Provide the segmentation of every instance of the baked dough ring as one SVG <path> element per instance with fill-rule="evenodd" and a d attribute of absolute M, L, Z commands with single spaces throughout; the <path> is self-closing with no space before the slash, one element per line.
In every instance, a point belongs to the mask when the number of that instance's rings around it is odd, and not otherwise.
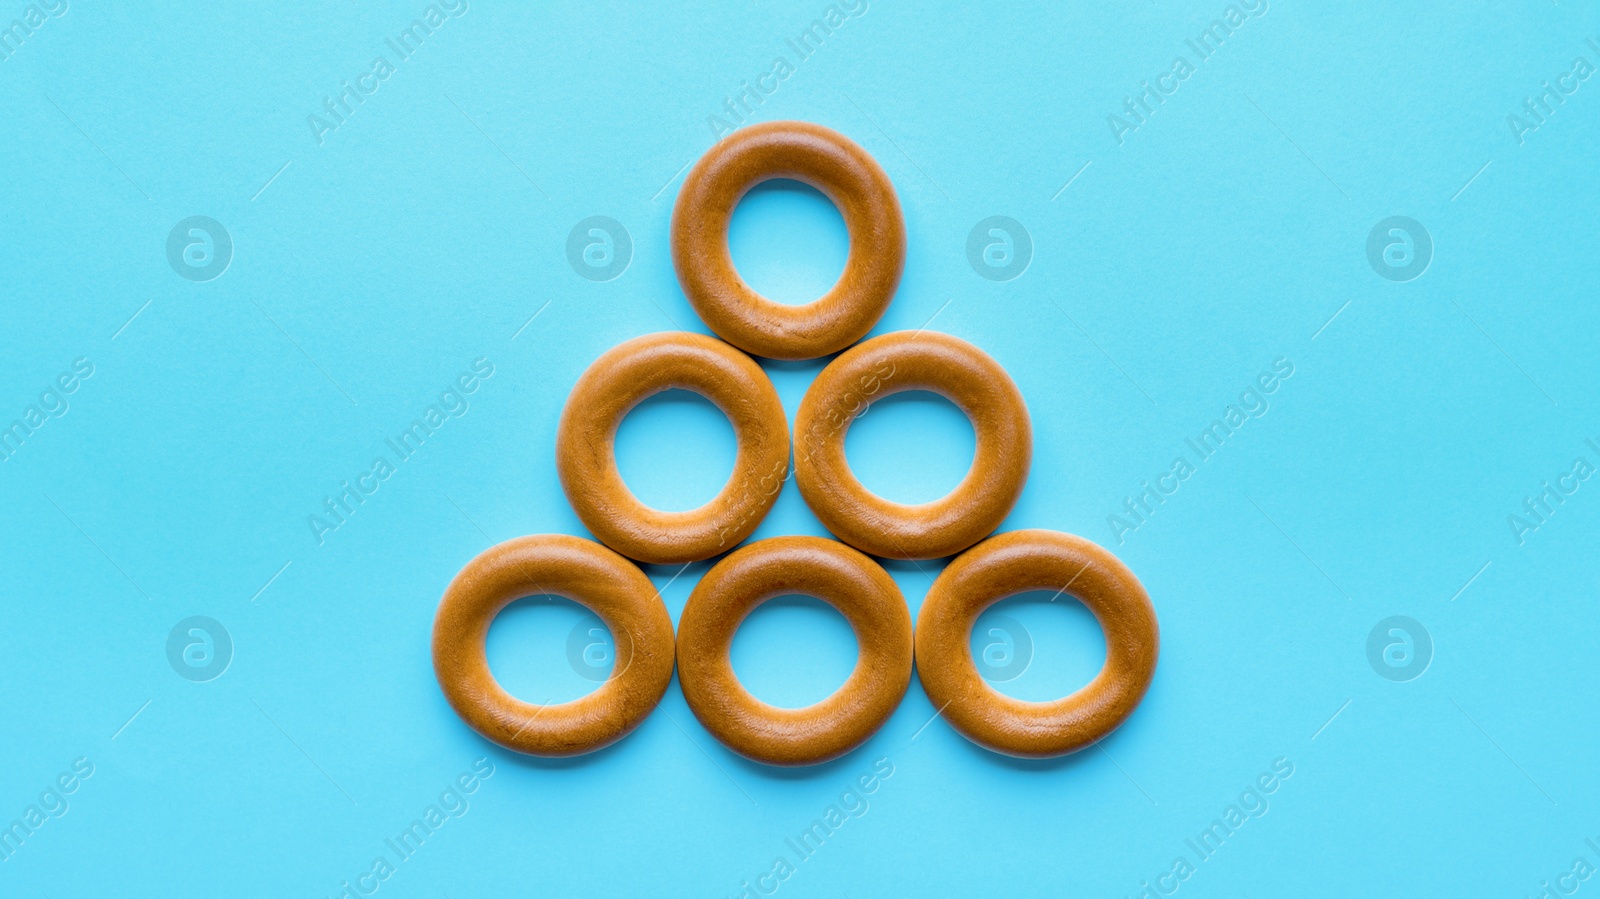
<path fill-rule="evenodd" d="M 702 560 L 731 548 L 750 535 L 773 505 L 788 472 L 789 432 L 785 414 L 773 385 L 758 365 L 746 355 L 715 338 L 684 332 L 665 332 L 632 339 L 605 353 L 581 376 L 568 399 L 559 423 L 556 452 L 558 473 L 567 498 L 585 527 L 607 546 L 634 559 L 658 565 Z M 738 443 L 733 475 L 718 495 L 700 508 L 683 512 L 660 511 L 644 505 L 631 493 L 617 468 L 613 443 L 617 428 L 625 414 L 648 396 L 673 388 L 687 389 L 705 396 L 731 420 Z"/>
<path fill-rule="evenodd" d="M 936 578 L 921 607 L 916 630 L 916 667 L 926 693 L 951 726 L 974 743 L 1007 755 L 1029 758 L 1055 757 L 1082 749 L 1110 733 L 1134 711 L 1152 681 L 1160 648 L 1156 615 L 1145 590 L 1130 570 L 1107 550 L 1081 537 L 1049 530 L 1024 530 L 994 536 L 958 557 Z M 1078 598 L 1096 616 L 1106 636 L 1105 666 L 1087 686 L 1064 698 L 1048 702 L 1028 702 L 1000 694 L 980 677 L 970 653 L 970 633 L 979 612 L 1003 598 L 1036 589 L 1062 590 Z"/>
<path fill-rule="evenodd" d="M 837 352 L 861 339 L 882 316 L 893 296 L 903 270 L 906 238 L 900 205 L 889 177 L 861 147 L 835 131 L 811 123 L 780 121 L 743 127 L 713 146 L 690 171 L 677 197 L 671 224 L 672 256 L 682 290 L 699 315 L 720 337 L 754 355 L 787 360 L 809 359 Z M 756 184 L 776 178 L 799 180 L 824 193 L 839 210 L 850 235 L 850 254 L 839 280 L 822 298 L 797 307 L 768 300 L 749 287 L 737 273 L 727 243 L 729 223 L 740 200 Z"/>
<path fill-rule="evenodd" d="M 813 537 L 791 536 L 762 540 L 735 551 L 710 569 L 691 593 L 680 618 L 678 633 L 679 680 L 689 706 L 702 725 L 731 750 L 768 765 L 795 766 L 821 763 L 849 752 L 874 734 L 898 706 L 909 684 L 914 659 L 910 613 L 894 580 L 872 559 L 835 541 Z M 796 593 L 812 595 L 832 605 L 850 622 L 859 645 L 858 663 L 844 685 L 823 701 L 798 710 L 770 706 L 751 695 L 738 681 L 728 657 L 734 634 L 748 613 L 770 598 Z"/>
<path fill-rule="evenodd" d="M 1022 492 L 1031 461 L 1031 426 L 1023 397 L 1001 365 L 973 345 L 947 334 L 903 331 L 875 337 L 841 354 L 818 375 L 801 401 L 796 420 L 796 479 L 803 497 L 828 530 L 858 549 L 877 556 L 905 560 L 940 558 L 965 550 L 998 528 Z M 977 445 L 971 469 L 953 492 L 934 502 L 912 505 L 893 502 L 869 492 L 850 471 L 843 443 L 850 422 L 872 401 L 897 392 L 919 389 L 937 392 L 958 406 L 972 421 Z"/>
<path fill-rule="evenodd" d="M 633 563 L 596 543 L 565 535 L 522 536 L 491 547 L 464 566 L 448 587 L 437 610 L 431 648 L 436 676 L 450 705 L 468 725 L 495 744 L 526 754 L 549 757 L 573 756 L 601 749 L 628 734 L 654 709 L 670 683 L 674 662 L 672 622 L 652 583 Z M 485 639 L 493 619 L 506 605 L 523 596 L 540 593 L 557 594 L 587 606 L 605 622 L 616 640 L 616 662 L 612 674 L 595 692 L 570 702 L 547 706 L 528 703 L 511 696 L 494 678 L 486 660 Z"/>

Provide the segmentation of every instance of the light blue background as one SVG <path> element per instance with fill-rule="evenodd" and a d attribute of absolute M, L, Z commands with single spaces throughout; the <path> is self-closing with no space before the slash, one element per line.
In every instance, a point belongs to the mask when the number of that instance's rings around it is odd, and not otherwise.
<path fill-rule="evenodd" d="M 897 185 L 910 237 L 903 285 L 875 334 L 928 325 L 977 344 L 1007 367 L 1028 401 L 1037 442 L 1030 483 L 1006 525 L 1078 532 L 1115 550 L 1147 585 L 1162 622 L 1162 664 L 1143 706 L 1099 747 L 1053 763 L 1018 763 L 975 748 L 940 721 L 917 683 L 880 734 L 846 759 L 805 771 L 770 771 L 729 754 L 696 723 L 674 683 L 656 713 L 620 745 L 574 762 L 527 761 L 486 744 L 451 714 L 432 679 L 427 637 L 438 596 L 460 566 L 493 542 L 537 532 L 583 533 L 555 478 L 553 433 L 566 393 L 589 361 L 626 338 L 667 329 L 704 330 L 678 289 L 667 250 L 671 206 L 684 169 L 713 143 L 708 120 L 828 4 L 513 4 L 471 0 L 319 146 L 305 120 L 425 8 L 421 1 L 228 9 L 73 0 L 1 64 L 0 423 L 19 415 L 74 358 L 91 358 L 95 372 L 1 469 L 0 824 L 13 819 L 80 756 L 96 771 L 0 869 L 0 894 L 22 896 L 334 896 L 479 757 L 496 766 L 469 804 L 381 885 L 381 896 L 735 896 L 879 758 L 895 772 L 780 888 L 781 896 L 1135 896 L 1183 855 L 1196 867 L 1182 896 L 1525 896 L 1600 851 L 1594 701 L 1600 481 L 1587 482 L 1520 546 L 1505 519 L 1600 440 L 1596 236 L 1599 81 L 1590 79 L 1520 145 L 1505 118 L 1600 42 L 1593 3 L 1325 4 L 1280 0 L 1247 21 L 1120 147 L 1105 121 L 1227 3 L 872 4 L 840 26 L 746 121 L 800 118 L 840 129 L 875 155 Z M 683 509 L 711 496 L 732 465 L 732 431 L 708 405 L 666 397 L 628 418 L 620 448 L 625 474 L 646 499 Z M 868 484 L 900 499 L 925 499 L 956 483 L 971 453 L 971 430 L 950 406 L 916 396 L 875 408 L 850 435 L 850 455 Z M 816 195 L 778 187 L 742 207 L 732 240 L 755 286 L 796 301 L 822 292 L 845 259 L 843 226 Z M 846 625 L 816 602 L 785 602 L 754 617 L 736 645 L 735 666 L 759 695 L 791 705 L 819 698 L 846 676 L 855 650 Z M 305 521 L 479 356 L 495 366 L 470 403 L 320 547 Z M 588 688 L 563 655 L 577 608 L 534 600 L 516 606 L 490 638 L 494 668 L 519 695 L 575 696 Z M 1106 519 L 1280 357 L 1293 378 L 1121 546 Z M 1042 699 L 1087 682 L 1104 650 L 1087 613 L 1036 598 L 1006 611 L 1033 634 L 1033 665 L 1006 691 Z M 1436 245 L 1430 268 L 1407 284 L 1381 279 L 1365 258 L 1368 230 L 1397 213 L 1422 221 Z M 168 630 L 195 613 L 221 620 L 235 644 L 230 668 L 209 684 L 179 678 L 165 656 Z M 566 260 L 567 231 L 592 214 L 617 218 L 632 236 L 632 264 L 612 282 L 580 279 Z M 1391 614 L 1419 619 L 1435 644 L 1430 668 L 1407 684 L 1380 678 L 1366 656 L 1367 632 Z M 1032 235 L 1032 263 L 1012 282 L 981 279 L 966 260 L 968 231 L 989 215 L 1012 216 Z M 235 254 L 217 281 L 191 283 L 167 265 L 167 232 L 193 214 L 223 222 Z M 1186 845 L 1280 757 L 1295 771 L 1214 856 L 1198 863 Z M 823 532 L 790 483 L 755 536 Z M 649 570 L 675 620 L 705 564 Z M 767 365 L 791 415 L 820 362 Z M 914 613 L 941 563 L 890 564 Z"/>

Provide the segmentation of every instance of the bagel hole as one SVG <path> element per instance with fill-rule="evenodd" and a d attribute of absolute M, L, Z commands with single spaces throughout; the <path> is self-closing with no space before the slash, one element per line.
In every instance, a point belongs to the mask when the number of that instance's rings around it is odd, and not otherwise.
<path fill-rule="evenodd" d="M 993 689 L 1013 698 L 1037 702 L 1052 701 L 1068 696 L 1090 683 L 1104 665 L 1106 650 L 1104 634 L 1095 616 L 1069 593 L 1048 590 L 1027 592 L 996 602 L 978 616 L 970 636 L 970 650 L 979 673 Z"/>
<path fill-rule="evenodd" d="M 747 691 L 765 703 L 782 708 L 802 708 L 822 701 L 842 687 L 854 669 L 860 651 L 855 634 L 847 620 L 833 606 L 807 595 L 788 595 L 766 601 L 751 612 L 742 623 L 730 648 L 730 660 L 736 676 Z"/>
<path fill-rule="evenodd" d="M 688 390 L 671 389 L 646 398 L 625 416 L 618 428 L 614 443 L 618 469 L 632 494 L 642 503 L 660 511 L 690 511 L 712 500 L 731 479 L 738 446 L 733 426 L 721 410 L 703 396 Z"/>
<path fill-rule="evenodd" d="M 812 302 L 829 292 L 842 275 L 849 253 L 849 234 L 841 215 L 828 197 L 809 185 L 789 179 L 775 179 L 759 183 L 744 196 L 733 213 L 728 232 L 729 251 L 739 275 L 747 285 L 767 299 L 789 305 L 800 305 Z"/>
<path fill-rule="evenodd" d="M 510 694 L 523 701 L 540 705 L 569 702 L 592 692 L 611 676 L 617 655 L 615 641 L 606 624 L 591 610 L 564 597 L 536 595 L 518 599 L 500 612 L 492 622 L 486 640 L 486 655 L 493 678 Z"/>
<path fill-rule="evenodd" d="M 892 394 L 869 404 L 850 424 L 845 436 L 846 457 L 857 480 L 867 489 L 890 501 L 906 504 L 918 504 L 936 501 L 953 491 L 967 475 L 975 455 L 975 434 L 970 420 L 958 407 L 937 393 L 915 390 Z"/>

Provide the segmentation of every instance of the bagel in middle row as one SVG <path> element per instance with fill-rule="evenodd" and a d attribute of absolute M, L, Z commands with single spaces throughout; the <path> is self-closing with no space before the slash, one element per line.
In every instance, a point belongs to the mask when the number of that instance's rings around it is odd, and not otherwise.
<path fill-rule="evenodd" d="M 569 396 L 558 426 L 556 453 L 558 473 L 564 491 L 583 525 L 608 547 L 638 561 L 659 564 L 689 563 L 730 550 L 749 536 L 771 508 L 788 473 L 790 449 L 786 415 L 770 379 L 750 357 L 719 339 L 687 332 L 664 332 L 630 339 L 600 356 L 581 376 Z M 697 509 L 680 512 L 660 511 L 644 504 L 629 490 L 617 467 L 613 440 L 624 416 L 647 397 L 675 388 L 696 392 L 715 404 L 731 421 L 738 445 L 733 475 L 717 496 Z"/>
<path fill-rule="evenodd" d="M 795 421 L 795 467 L 797 484 L 808 505 L 831 533 L 860 550 L 876 556 L 904 560 L 932 559 L 957 554 L 993 533 L 1008 515 L 1023 491 L 1031 461 L 1031 424 L 1022 395 L 1005 370 L 992 358 L 971 344 L 950 335 L 919 330 L 888 333 L 856 345 L 826 366 L 806 392 Z M 944 396 L 970 419 L 977 440 L 973 464 L 959 485 L 947 495 L 930 503 L 901 504 L 869 492 L 851 472 L 845 452 L 844 436 L 853 420 L 873 401 L 907 390 L 926 390 Z"/>

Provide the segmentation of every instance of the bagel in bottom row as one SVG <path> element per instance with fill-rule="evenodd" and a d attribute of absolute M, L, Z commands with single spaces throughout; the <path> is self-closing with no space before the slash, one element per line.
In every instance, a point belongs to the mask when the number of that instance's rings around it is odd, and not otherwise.
<path fill-rule="evenodd" d="M 701 724 L 730 749 L 761 763 L 784 766 L 817 764 L 845 754 L 870 738 L 891 716 L 909 685 L 913 664 L 932 703 L 959 734 L 990 750 L 1019 757 L 1043 758 L 1071 753 L 1099 741 L 1127 719 L 1151 685 L 1159 651 L 1158 623 L 1147 594 L 1133 573 L 1109 551 L 1081 537 L 1047 530 L 1026 530 L 993 536 L 959 556 L 934 580 L 920 611 L 914 635 L 906 603 L 894 581 L 875 560 L 836 541 L 812 537 L 777 537 L 743 546 L 714 565 L 690 594 L 674 641 L 671 619 L 648 577 L 627 559 L 590 541 L 562 535 L 524 536 L 490 548 L 467 564 L 448 587 L 437 612 L 432 643 L 436 675 L 450 705 L 470 727 L 500 746 L 536 756 L 569 756 L 593 751 L 618 740 L 642 722 L 664 694 L 676 663 L 686 701 Z M 1072 594 L 1093 612 L 1106 634 L 1106 664 L 1088 686 L 1052 702 L 1026 702 L 1001 694 L 981 678 L 971 657 L 970 634 L 980 612 L 1006 597 L 1041 588 Z M 571 702 L 541 706 L 517 700 L 498 685 L 488 668 L 483 641 L 496 614 L 519 597 L 543 593 L 558 594 L 589 607 L 610 627 L 616 646 L 616 670 L 595 692 Z M 861 649 L 855 669 L 842 687 L 820 702 L 801 709 L 778 708 L 755 699 L 738 681 L 727 655 L 734 635 L 748 613 L 769 599 L 788 594 L 812 595 L 834 606 L 849 621 Z"/>
<path fill-rule="evenodd" d="M 1044 758 L 1069 754 L 1098 741 L 1120 725 L 1138 705 L 1152 681 L 1159 652 L 1159 630 L 1153 606 L 1136 576 L 1110 552 L 1087 539 L 1056 531 L 1033 529 L 995 535 L 955 559 L 934 581 L 919 611 L 916 634 L 918 674 L 927 695 L 952 727 L 976 744 L 1015 757 Z M 999 600 L 1034 590 L 1051 590 L 1072 595 L 1092 612 L 1105 634 L 1106 658 L 1102 669 L 1088 685 L 1063 698 L 1046 702 L 1029 702 L 1002 694 L 981 678 L 970 652 L 970 634 L 979 613 Z"/>
<path fill-rule="evenodd" d="M 445 697 L 463 721 L 487 739 L 509 749 L 536 756 L 559 757 L 584 754 L 609 745 L 633 730 L 655 708 L 670 682 L 675 664 L 672 622 L 647 575 L 624 557 L 591 541 L 564 535 L 537 535 L 516 538 L 493 546 L 466 564 L 448 586 L 436 613 L 431 646 L 435 673 Z M 553 593 L 588 607 L 606 623 L 616 643 L 616 664 L 611 676 L 592 693 L 570 702 L 551 705 L 532 704 L 513 697 L 496 681 L 487 664 L 485 641 L 492 622 L 502 609 L 523 596 Z"/>
<path fill-rule="evenodd" d="M 912 623 L 906 603 L 895 581 L 871 558 L 835 540 L 791 535 L 758 541 L 735 551 L 709 570 L 693 590 L 680 617 L 677 640 L 678 672 L 684 695 L 696 718 L 727 747 L 757 762 L 786 766 L 817 764 L 840 756 L 869 739 L 893 713 L 910 684 L 914 653 Z M 775 707 L 752 696 L 737 679 L 728 656 L 734 636 L 746 616 L 766 600 L 789 594 L 811 595 L 833 606 L 851 624 L 859 647 L 857 664 L 845 683 L 823 701 L 798 709 Z"/>

